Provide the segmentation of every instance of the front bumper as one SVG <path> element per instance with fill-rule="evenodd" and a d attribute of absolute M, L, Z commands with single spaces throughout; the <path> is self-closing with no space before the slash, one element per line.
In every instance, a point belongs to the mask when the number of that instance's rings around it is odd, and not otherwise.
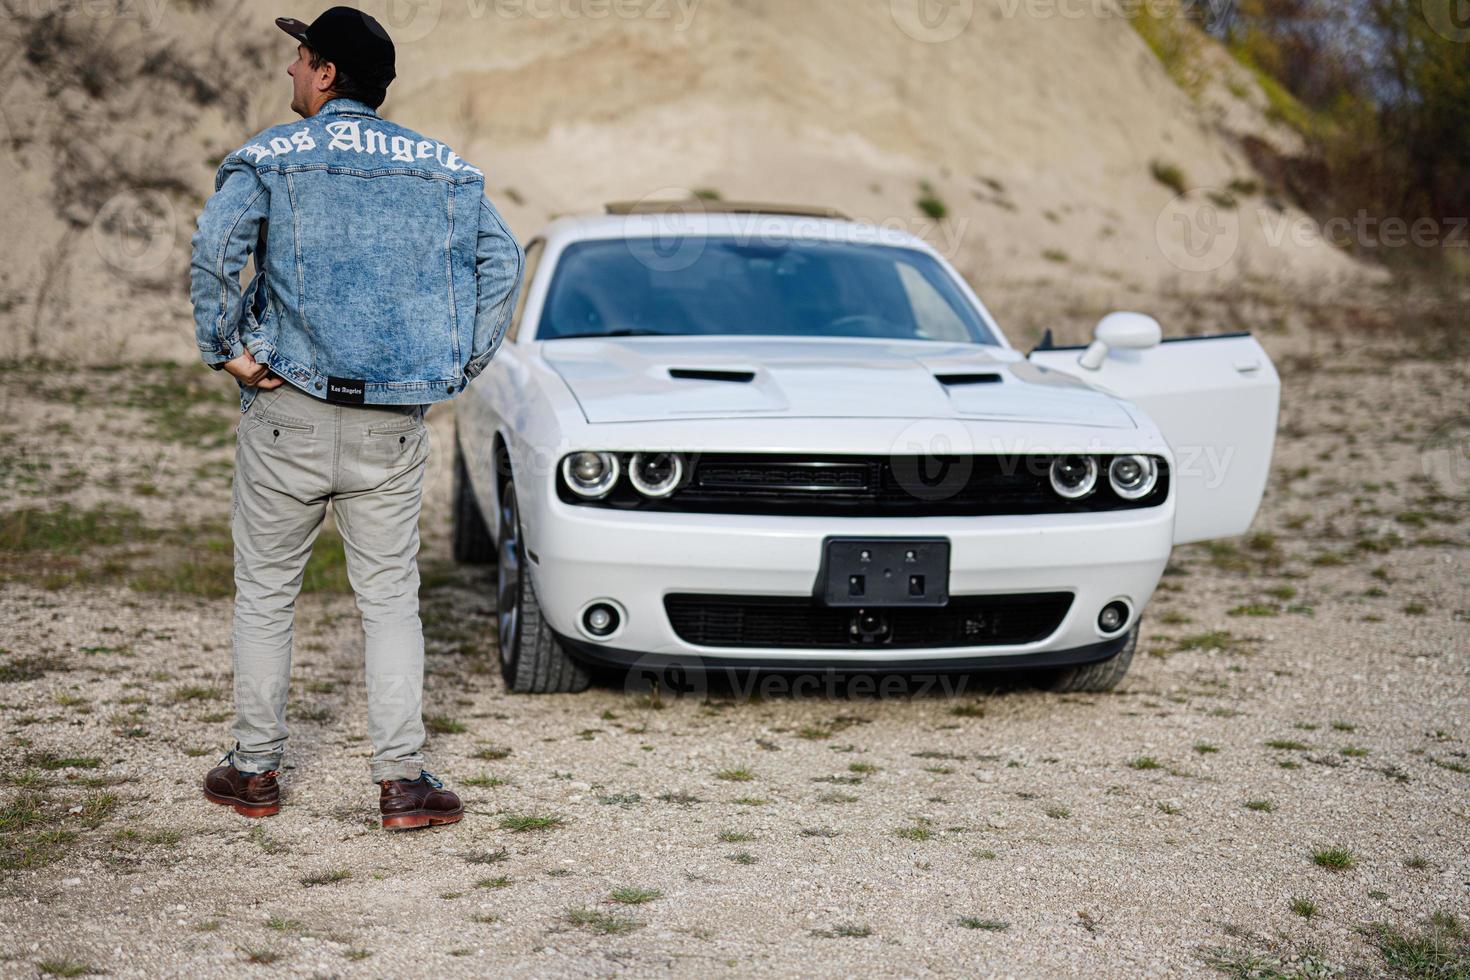
<path fill-rule="evenodd" d="M 1170 555 L 1173 530 L 1173 501 L 1148 509 L 1085 514 L 956 518 L 852 518 L 643 513 L 570 505 L 544 494 L 523 517 L 529 562 L 546 622 L 574 654 L 589 662 L 625 666 L 640 658 L 726 666 L 858 669 L 891 666 L 906 669 L 973 669 L 987 666 L 1038 667 L 1092 662 L 1111 656 L 1150 598 Z M 663 603 L 669 593 L 771 596 L 812 596 L 817 580 L 826 536 L 904 537 L 945 536 L 951 541 L 950 595 L 1070 592 L 1074 599 L 1059 626 L 1043 639 L 1024 644 L 903 648 L 876 645 L 837 649 L 721 647 L 690 644 L 675 633 Z M 592 637 L 580 624 L 584 610 L 598 600 L 611 600 L 624 614 L 617 631 L 603 638 Z M 1103 605 L 1123 598 L 1133 610 L 1124 630 L 1109 636 L 1097 629 L 1096 618 Z"/>
<path fill-rule="evenodd" d="M 936 656 L 920 660 L 906 659 L 899 663 L 892 658 L 858 659 L 835 651 L 806 651 L 803 658 L 791 659 L 745 656 L 750 652 L 742 650 L 738 656 L 700 654 L 668 654 L 648 653 L 605 646 L 577 637 L 558 634 L 558 638 L 575 658 L 594 667 L 645 672 L 658 676 L 674 671 L 713 673 L 731 673 L 753 670 L 769 673 L 802 673 L 817 669 L 849 674 L 857 674 L 900 665 L 905 672 L 923 674 L 968 673 L 992 670 L 1043 670 L 1086 665 L 1110 659 L 1123 649 L 1129 640 L 1126 632 L 1116 638 L 1073 649 L 1002 655 L 988 654 L 974 657 Z"/>

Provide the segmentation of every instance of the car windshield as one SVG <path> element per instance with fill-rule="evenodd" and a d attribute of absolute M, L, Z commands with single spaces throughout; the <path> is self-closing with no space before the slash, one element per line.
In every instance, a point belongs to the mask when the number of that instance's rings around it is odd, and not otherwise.
<path fill-rule="evenodd" d="M 778 244 L 692 235 L 679 238 L 637 238 L 582 242 L 567 247 L 559 260 L 536 335 L 539 340 L 591 337 L 664 335 L 685 336 L 740 335 L 756 336 L 874 338 L 997 344 L 982 318 L 939 262 L 924 252 L 909 248 L 815 240 L 788 240 Z"/>

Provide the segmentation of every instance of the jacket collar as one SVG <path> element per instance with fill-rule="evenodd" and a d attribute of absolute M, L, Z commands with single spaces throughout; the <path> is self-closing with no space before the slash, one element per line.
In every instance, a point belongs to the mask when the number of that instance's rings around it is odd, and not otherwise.
<path fill-rule="evenodd" d="M 330 115 L 348 113 L 378 116 L 377 111 L 360 101 L 344 97 L 336 97 L 327 101 L 318 111 L 317 115 Z"/>

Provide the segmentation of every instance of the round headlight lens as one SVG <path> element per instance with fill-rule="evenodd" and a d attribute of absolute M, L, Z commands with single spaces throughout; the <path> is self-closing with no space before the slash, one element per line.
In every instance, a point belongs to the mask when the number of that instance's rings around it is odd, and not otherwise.
<path fill-rule="evenodd" d="M 1099 472 L 1099 467 L 1096 458 L 1091 456 L 1069 455 L 1056 458 L 1052 463 L 1050 469 L 1050 480 L 1053 490 L 1060 496 L 1069 500 L 1077 500 L 1085 497 L 1092 493 L 1096 486 Z"/>
<path fill-rule="evenodd" d="M 565 457 L 562 466 L 562 475 L 566 484 L 578 495 L 591 499 L 599 498 L 607 495 L 616 483 L 620 473 L 620 465 L 616 456 L 610 453 L 581 452 Z"/>
<path fill-rule="evenodd" d="M 646 497 L 661 498 L 672 494 L 681 484 L 684 473 L 684 463 L 679 453 L 636 453 L 632 458 L 629 469 L 630 479 L 636 489 Z"/>
<path fill-rule="evenodd" d="M 1108 634 L 1116 633 L 1127 623 L 1130 613 L 1128 605 L 1120 601 L 1113 601 L 1104 606 L 1098 617 L 1098 627 L 1101 632 Z"/>
<path fill-rule="evenodd" d="M 1137 455 L 1115 457 L 1109 467 L 1109 480 L 1114 493 L 1124 500 L 1138 500 L 1150 494 L 1157 485 L 1159 473 L 1157 463 L 1152 457 Z"/>

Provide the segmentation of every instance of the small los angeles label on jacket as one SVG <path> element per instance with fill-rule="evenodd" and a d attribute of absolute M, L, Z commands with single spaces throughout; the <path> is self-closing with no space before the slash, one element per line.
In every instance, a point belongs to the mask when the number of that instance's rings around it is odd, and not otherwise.
<path fill-rule="evenodd" d="M 328 377 L 327 382 L 327 400 L 331 402 L 349 404 L 363 404 L 365 400 L 365 384 L 363 380 Z"/>

